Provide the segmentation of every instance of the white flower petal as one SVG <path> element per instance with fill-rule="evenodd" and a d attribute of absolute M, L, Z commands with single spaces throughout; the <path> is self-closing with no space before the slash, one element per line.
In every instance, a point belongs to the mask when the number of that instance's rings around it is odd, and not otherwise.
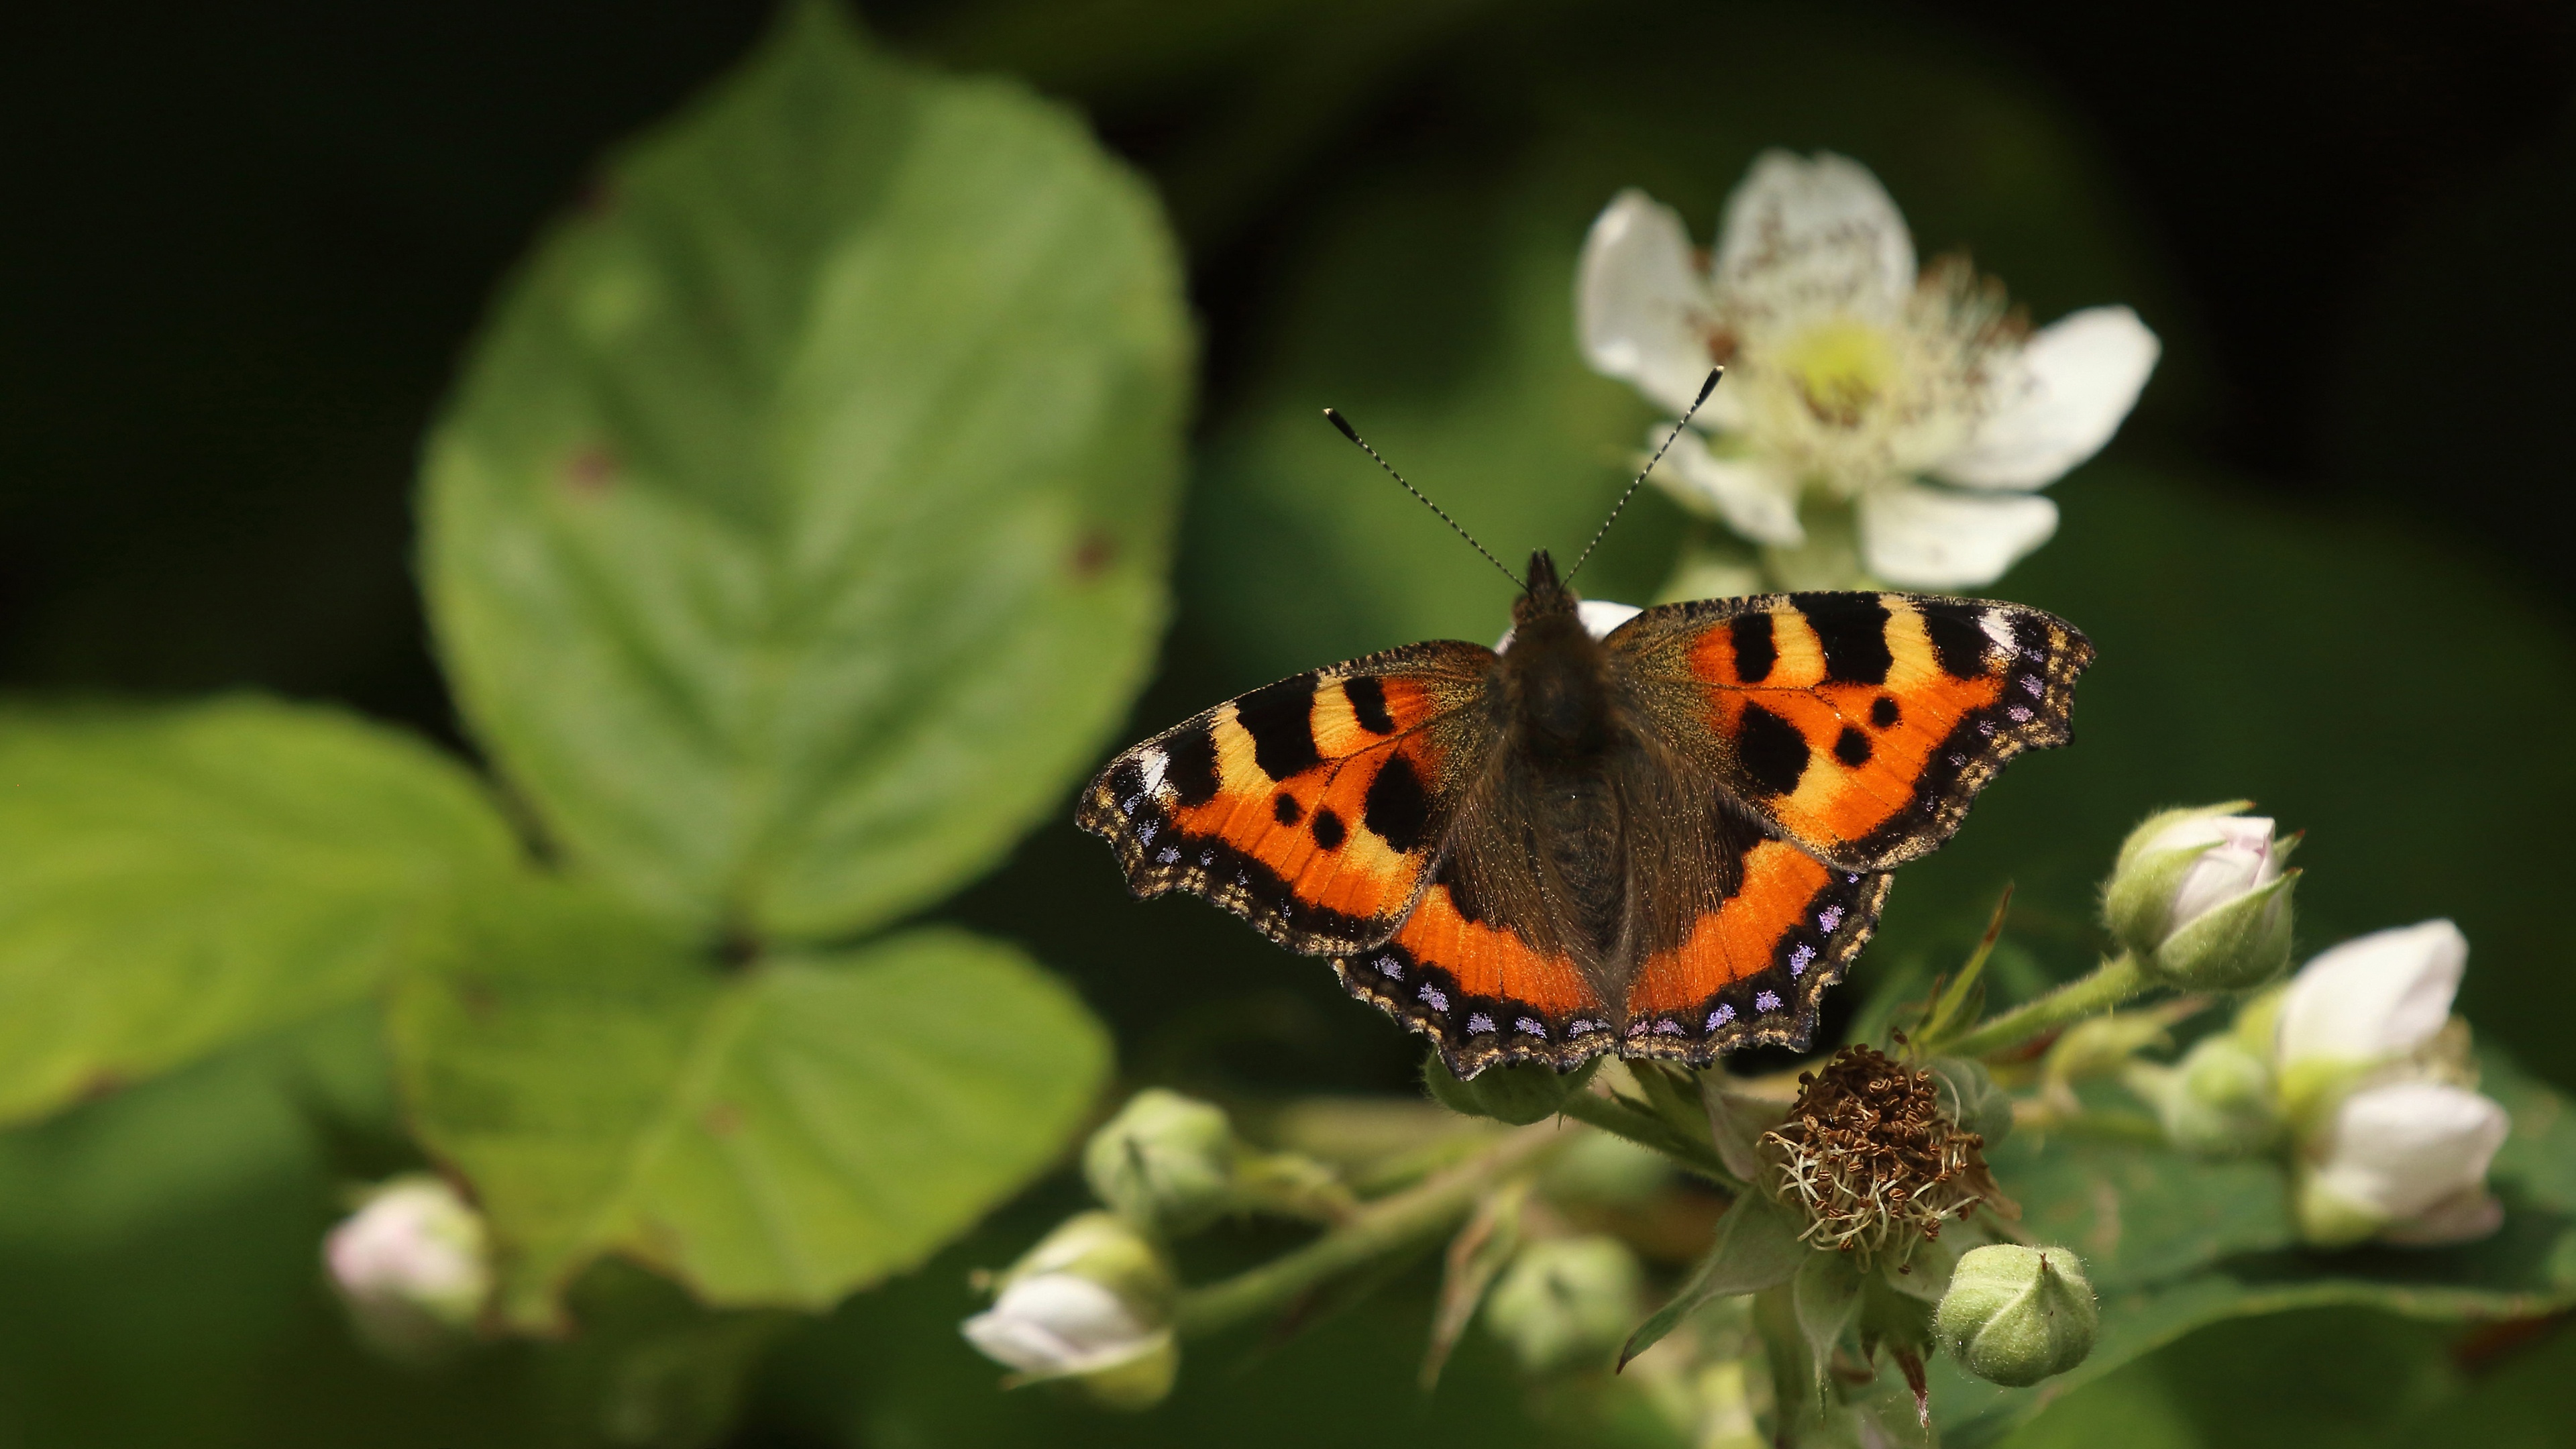
<path fill-rule="evenodd" d="M 1806 539 L 1797 511 L 1798 490 L 1794 479 L 1768 460 L 1753 458 L 1721 458 L 1713 454 L 1697 434 L 1686 432 L 1675 438 L 1655 476 L 1678 501 L 1698 512 L 1718 518 L 1736 532 L 1757 542 L 1793 547 Z"/>
<path fill-rule="evenodd" d="M 2107 306 L 2075 312 L 2033 335 L 2012 362 L 2002 364 L 1987 398 L 1988 412 L 1968 442 L 1933 469 L 1942 479 L 1970 487 L 2020 489 L 2044 487 L 2106 445 L 2132 408 L 2158 358 L 2161 343 L 2129 307 Z"/>
<path fill-rule="evenodd" d="M 2202 850 L 2177 884 L 2169 910 L 2170 929 L 2177 930 L 2205 913 L 2277 880 L 2281 869 L 2273 848 L 2274 821 L 2268 817 L 2228 816 L 2197 816 L 2178 821 L 2159 832 L 2146 848 L 2151 852 L 2198 848 Z"/>
<path fill-rule="evenodd" d="M 1678 414 L 1692 405 L 1712 365 L 1706 335 L 1711 311 L 1703 281 L 1694 266 L 1690 239 L 1678 214 L 1631 188 L 1617 195 L 1591 226 L 1579 263 L 1576 300 L 1580 346 L 1596 371 L 1634 383 L 1652 400 Z"/>
<path fill-rule="evenodd" d="M 1595 638 L 1602 638 L 1644 611 L 1640 607 L 1612 601 L 1586 599 L 1577 601 L 1578 617 L 1589 634 Z M 1507 629 L 1492 648 L 1498 653 L 1507 651 L 1516 633 L 1516 629 Z"/>
<path fill-rule="evenodd" d="M 1876 488 L 1860 496 L 1857 511 L 1862 558 L 1871 573 L 1895 585 L 1930 589 L 1972 588 L 1991 583 L 2021 558 L 2048 540 L 2058 526 L 2056 505 L 2042 497 L 1965 495 L 1908 482 Z"/>
<path fill-rule="evenodd" d="M 1902 215 L 1877 179 L 1860 163 L 1826 152 L 1807 159 L 1776 149 L 1762 153 L 1728 201 L 1711 281 L 1723 310 L 1763 319 L 1845 312 L 1877 321 L 1900 317 L 1915 287 L 1917 268 L 1912 241 Z"/>
<path fill-rule="evenodd" d="M 2394 1223 L 2409 1221 L 2480 1185 L 2510 1125 L 2502 1106 L 2476 1092 L 2436 1082 L 2402 1082 L 2356 1091 L 2337 1108 L 2323 1163 L 2317 1170 L 2317 1184 L 2341 1200 L 2365 1206 Z"/>
<path fill-rule="evenodd" d="M 1095 1281 L 1069 1273 L 1043 1273 L 1012 1282 L 990 1310 L 967 1320 L 961 1327 L 967 1339 L 990 1358 L 1026 1373 L 1052 1376 L 1087 1371 L 1121 1361 L 1149 1347 L 1153 1335 L 1112 1291 Z"/>
<path fill-rule="evenodd" d="M 2279 1055 L 2284 1065 L 2305 1060 L 2377 1061 L 2410 1054 L 2431 1040 L 2445 1025 L 2465 966 L 2469 943 L 2455 925 L 2446 919 L 2364 935 L 2317 955 L 2293 978 L 2282 1000 L 2277 1031 Z"/>

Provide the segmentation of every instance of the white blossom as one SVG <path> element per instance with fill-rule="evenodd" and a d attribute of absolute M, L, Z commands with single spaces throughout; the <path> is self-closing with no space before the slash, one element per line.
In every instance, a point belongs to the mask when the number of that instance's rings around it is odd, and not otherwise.
<path fill-rule="evenodd" d="M 1594 223 L 1580 263 L 1577 303 L 1581 344 L 1593 368 L 1632 383 L 1660 406 L 1682 413 L 1716 364 L 1729 373 L 1694 421 L 1709 436 L 1677 439 L 1658 480 L 1681 501 L 1758 543 L 1792 549 L 1808 541 L 1800 502 L 1819 497 L 1852 507 L 1863 565 L 1891 584 L 1955 589 L 1986 584 L 2054 533 L 2056 506 L 2033 493 L 2099 450 L 2127 415 L 2158 356 L 2158 340 L 2125 306 L 2087 308 L 2027 336 L 1993 286 L 1959 263 L 1919 269 L 1904 218 L 1868 170 L 1841 156 L 1760 156 L 1728 202 L 1715 254 L 1702 259 L 1677 214 L 1634 189 L 1620 194 Z"/>
<path fill-rule="evenodd" d="M 2475 1091 L 2464 1029 L 2452 1028 L 2451 1005 L 2464 973 L 2469 945 L 2453 922 L 2437 920 L 2366 935 L 2319 953 L 2282 990 L 2271 1034 L 2285 1108 L 2296 1130 L 2297 1210 L 2302 1236 L 2324 1247 L 2370 1240 L 2422 1244 L 2467 1241 L 2495 1231 L 2503 1209 L 2485 1186 L 2485 1174 L 2510 1125 L 2503 1107 Z"/>
<path fill-rule="evenodd" d="M 1169 1335 L 1146 1324 L 1117 1294 L 1103 1284 L 1069 1271 L 1032 1275 L 1009 1284 L 990 1309 L 965 1321 L 962 1332 L 978 1350 L 1000 1363 L 1035 1377 L 1057 1377 L 1093 1372 L 1128 1361 L 1156 1348 Z"/>
<path fill-rule="evenodd" d="M 2468 942 L 2452 921 L 2436 920 L 2361 936 L 2319 954 L 2297 973 L 2283 995 L 2276 1027 L 2279 1056 L 2286 1067 L 2315 1062 L 2378 1063 L 2410 1055 L 2432 1042 L 2449 1018 L 2451 1005 L 2465 970 Z"/>
<path fill-rule="evenodd" d="M 2438 1081 L 2399 1081 L 2363 1088 L 2344 1097 L 2308 1144 L 2297 1204 L 2302 1231 L 2312 1242 L 2332 1246 L 2376 1236 L 2392 1242 L 2429 1244 L 2465 1241 L 2485 1236 L 2501 1224 L 2502 1208 L 2485 1188 L 2486 1171 L 2509 1129 L 2502 1106 L 2476 1092 Z"/>

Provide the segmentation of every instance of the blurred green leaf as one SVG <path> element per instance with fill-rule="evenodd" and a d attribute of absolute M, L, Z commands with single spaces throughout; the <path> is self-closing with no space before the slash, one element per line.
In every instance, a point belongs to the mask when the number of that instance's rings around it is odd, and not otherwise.
<path fill-rule="evenodd" d="M 2510 1112 L 2513 1129 L 2490 1171 L 2490 1184 L 2507 1206 L 2506 1223 L 2489 1239 L 2446 1248 L 2368 1248 L 2326 1255 L 2295 1247 L 2279 1169 L 2262 1163 L 2205 1164 L 2156 1147 L 2058 1140 L 2039 1150 L 2035 1133 L 2016 1134 L 1995 1156 L 1996 1172 L 2025 1206 L 2021 1226 L 2035 1241 L 2068 1246 L 2083 1256 L 2101 1298 L 2102 1332 L 2092 1355 L 2078 1368 L 2029 1393 L 2002 1390 L 1970 1378 L 1945 1359 L 1933 1365 L 1933 1405 L 1947 1444 L 1980 1444 L 2025 1421 L 2052 1400 L 2208 1324 L 2231 1318 L 2335 1306 L 2357 1306 L 2431 1320 L 2533 1317 L 2576 1305 L 2576 1103 L 2489 1051 L 2480 1087 Z"/>
<path fill-rule="evenodd" d="M 461 927 L 450 967 L 412 976 L 393 1009 L 398 1069 L 421 1141 L 471 1182 L 501 1245 L 504 1317 L 525 1327 L 557 1325 L 561 1289 L 587 1261 L 615 1252 L 678 1277 L 711 1306 L 824 1308 L 850 1290 L 917 1263 L 1043 1169 L 1089 1107 L 1109 1064 L 1106 1035 L 1069 991 L 1009 947 L 951 930 L 909 932 L 856 951 L 765 959 L 729 977 L 710 974 L 676 932 L 591 889 L 533 885 L 491 902 Z"/>
<path fill-rule="evenodd" d="M 612 162 L 594 203 L 551 235 L 501 302 L 427 453 L 425 571 L 438 637 L 468 718 L 574 860 L 656 912 L 769 937 L 843 938 L 953 890 L 1055 803 L 1127 707 L 1159 637 L 1191 347 L 1174 252 L 1146 188 L 1098 150 L 1075 120 L 1002 83 L 939 80 L 874 56 L 823 3 L 805 3 L 710 97 Z"/>
<path fill-rule="evenodd" d="M 0 971 L 0 1122 L 41 1115 L 79 1096 L 175 1067 L 226 1043 L 362 997 L 417 951 L 422 929 L 450 911 L 459 891 L 510 869 L 519 849 L 493 802 L 464 769 L 418 741 L 337 711 L 242 697 L 175 709 L 10 706 L 0 719 Z"/>

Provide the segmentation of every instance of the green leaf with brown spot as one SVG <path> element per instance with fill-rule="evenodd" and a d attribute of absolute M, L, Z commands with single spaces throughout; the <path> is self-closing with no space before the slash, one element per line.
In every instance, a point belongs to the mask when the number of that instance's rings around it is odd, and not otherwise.
<path fill-rule="evenodd" d="M 1162 626 L 1192 350 L 1176 254 L 1147 186 L 1094 144 L 1077 119 L 1007 83 L 939 78 L 876 54 L 824 3 L 805 3 L 701 101 L 611 159 L 589 205 L 554 228 L 503 296 L 426 451 L 424 573 L 437 639 L 468 721 L 574 862 L 654 912 L 776 939 L 842 940 L 942 896 L 993 863 L 1092 763 L 1151 663 Z"/>

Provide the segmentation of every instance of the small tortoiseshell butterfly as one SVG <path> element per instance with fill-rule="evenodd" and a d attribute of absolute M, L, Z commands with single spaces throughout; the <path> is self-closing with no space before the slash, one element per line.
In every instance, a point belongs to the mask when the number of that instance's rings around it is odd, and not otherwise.
<path fill-rule="evenodd" d="M 1294 676 L 1218 706 L 1116 757 L 1085 792 L 1077 822 L 1113 843 L 1136 896 L 1188 889 L 1234 912 L 1289 950 L 1330 957 L 1344 987 L 1431 1038 L 1455 1074 L 1526 1060 L 1568 1069 L 1599 1053 L 1676 1059 L 1699 1067 L 1744 1044 L 1808 1045 L 1821 997 L 1871 935 L 1896 867 L 1930 852 L 1955 832 L 1975 794 L 2020 750 L 2066 743 L 2074 682 L 2094 654 L 2086 637 L 2054 615 L 2020 605 L 1896 593 L 1824 592 L 1709 600 L 1650 607 L 1595 636 L 1545 550 L 1533 555 L 1501 650 L 1459 640 L 1419 643 Z"/>

